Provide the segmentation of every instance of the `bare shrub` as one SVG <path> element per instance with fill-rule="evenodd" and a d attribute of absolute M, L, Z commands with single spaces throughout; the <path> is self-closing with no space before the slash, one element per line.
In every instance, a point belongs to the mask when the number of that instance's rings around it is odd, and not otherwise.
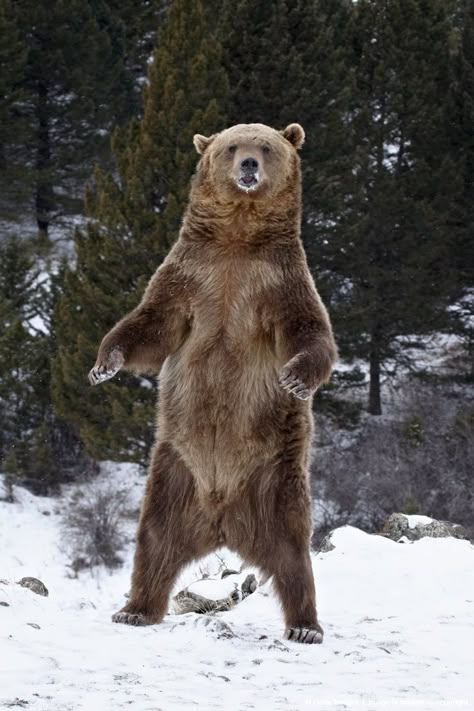
<path fill-rule="evenodd" d="M 111 485 L 104 485 L 99 482 L 92 482 L 87 484 L 72 497 L 69 509 L 63 519 L 63 529 L 69 554 L 71 559 L 71 567 L 75 573 L 82 569 L 102 564 L 109 568 L 117 568 L 122 564 L 122 560 L 118 553 L 123 547 L 126 541 L 123 519 L 127 516 L 129 505 L 128 494 L 126 490 L 118 490 Z"/>
<path fill-rule="evenodd" d="M 420 513 L 461 524 L 474 536 L 474 394 L 451 384 L 418 383 L 415 379 L 405 383 L 390 416 L 368 418 L 348 447 L 342 448 L 335 445 L 319 449 L 314 458 L 312 470 L 315 497 L 316 543 L 333 527 L 351 523 L 367 531 L 378 531 L 387 516 L 396 511 L 408 513 Z"/>

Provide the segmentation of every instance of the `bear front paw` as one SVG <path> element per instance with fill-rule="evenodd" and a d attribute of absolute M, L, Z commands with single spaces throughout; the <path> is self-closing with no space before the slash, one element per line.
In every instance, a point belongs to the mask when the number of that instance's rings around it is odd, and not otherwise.
<path fill-rule="evenodd" d="M 317 386 L 311 387 L 304 376 L 300 372 L 299 362 L 291 361 L 281 369 L 278 381 L 281 387 L 289 393 L 302 400 L 307 400 L 313 395 L 317 388 Z"/>
<path fill-rule="evenodd" d="M 122 351 L 118 348 L 114 348 L 105 359 L 99 359 L 95 366 L 91 370 L 89 373 L 88 378 L 91 385 L 96 385 L 114 377 L 124 364 L 124 357 Z"/>

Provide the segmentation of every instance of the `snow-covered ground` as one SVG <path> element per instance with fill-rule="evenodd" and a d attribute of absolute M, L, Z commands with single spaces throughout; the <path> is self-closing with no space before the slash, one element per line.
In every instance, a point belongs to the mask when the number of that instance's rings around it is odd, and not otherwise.
<path fill-rule="evenodd" d="M 269 581 L 233 609 L 213 616 L 169 614 L 161 625 L 138 629 L 110 623 L 110 615 L 122 605 L 129 582 L 132 546 L 128 548 L 124 568 L 112 574 L 102 570 L 80 574 L 79 579 L 68 578 L 57 500 L 35 497 L 19 488 L 15 504 L 0 503 L 0 578 L 9 582 L 0 586 L 0 621 L 0 707 L 52 711 L 90 711 L 212 709 L 298 710 L 307 708 L 349 710 L 415 709 L 420 710 L 474 708 L 474 549 L 469 542 L 451 539 L 428 539 L 402 544 L 349 527 L 338 529 L 331 538 L 336 549 L 313 557 L 320 619 L 326 633 L 323 645 L 307 646 L 284 641 L 280 611 Z M 13 583 L 24 576 L 38 576 L 49 588 L 49 597 L 41 597 Z M 215 572 L 223 562 L 214 555 L 183 575 L 187 582 L 200 577 L 203 568 Z M 235 557 L 223 550 L 220 554 L 234 567 Z"/>

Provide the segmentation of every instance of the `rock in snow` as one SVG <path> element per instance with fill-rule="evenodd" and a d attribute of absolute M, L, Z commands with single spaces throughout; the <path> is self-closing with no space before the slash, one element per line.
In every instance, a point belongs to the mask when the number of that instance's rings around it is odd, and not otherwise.
<path fill-rule="evenodd" d="M 392 540 L 397 541 L 404 537 L 411 541 L 419 540 L 424 537 L 431 537 L 438 538 L 451 537 L 461 539 L 468 539 L 467 532 L 462 526 L 445 521 L 439 521 L 426 516 L 416 515 L 410 515 L 399 513 L 394 513 L 386 520 L 381 533 Z"/>
<path fill-rule="evenodd" d="M 18 581 L 18 585 L 19 585 L 30 590 L 36 594 L 46 597 L 50 594 L 48 590 L 42 581 L 34 577 L 24 577 Z"/>
<path fill-rule="evenodd" d="M 334 530 L 328 533 L 324 538 L 321 543 L 318 549 L 318 553 L 325 553 L 335 549 L 335 547 L 331 540 L 331 537 L 334 532 Z"/>
<path fill-rule="evenodd" d="M 258 585 L 256 577 L 254 574 L 248 574 L 245 578 L 241 585 L 242 599 L 244 599 L 254 592 L 257 588 Z"/>
<path fill-rule="evenodd" d="M 189 612 L 206 613 L 211 613 L 228 611 L 236 604 L 255 591 L 257 587 L 257 581 L 254 574 L 240 573 L 226 570 L 226 575 L 221 574 L 221 578 L 209 577 L 193 582 L 174 596 L 174 613 L 181 614 Z"/>

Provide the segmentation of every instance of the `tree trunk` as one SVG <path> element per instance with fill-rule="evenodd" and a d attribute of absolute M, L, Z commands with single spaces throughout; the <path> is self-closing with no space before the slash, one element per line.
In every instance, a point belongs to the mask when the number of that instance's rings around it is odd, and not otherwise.
<path fill-rule="evenodd" d="M 51 157 L 50 134 L 48 103 L 48 88 L 46 82 L 38 81 L 37 106 L 37 117 L 38 121 L 36 169 L 36 195 L 35 202 L 37 223 L 40 235 L 47 237 L 53 203 L 53 195 L 50 170 L 51 168 Z"/>
<path fill-rule="evenodd" d="M 380 357 L 378 347 L 373 336 L 372 339 L 369 360 L 370 368 L 369 399 L 368 410 L 371 415 L 382 415 L 381 400 L 380 373 Z"/>

